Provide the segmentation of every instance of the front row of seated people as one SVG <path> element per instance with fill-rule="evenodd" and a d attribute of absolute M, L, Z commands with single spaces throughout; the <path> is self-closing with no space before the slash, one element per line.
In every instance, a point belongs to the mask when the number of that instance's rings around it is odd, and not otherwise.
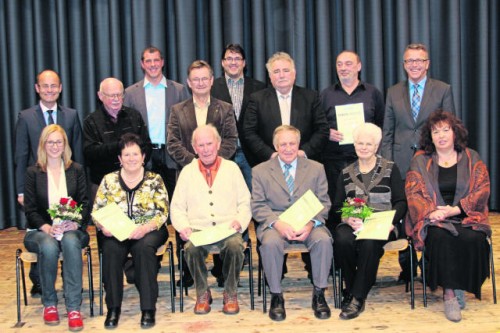
<path fill-rule="evenodd" d="M 282 125 L 274 131 L 273 142 L 278 156 L 255 167 L 252 172 L 252 198 L 237 166 L 232 162 L 218 156 L 221 139 L 213 125 L 203 125 L 194 130 L 191 143 L 198 157 L 182 170 L 171 204 L 171 218 L 174 227 L 187 242 L 185 248 L 188 266 L 193 274 L 197 298 L 194 310 L 196 314 L 210 313 L 212 297 L 208 287 L 205 260 L 211 246 L 194 246 L 189 240 L 192 232 L 222 225 L 234 229 L 234 234 L 214 244 L 220 247 L 224 273 L 223 313 L 238 314 L 237 287 L 243 260 L 244 244 L 241 235 L 247 228 L 252 216 L 257 224 L 256 230 L 263 267 L 271 293 L 270 319 L 277 321 L 286 319 L 285 303 L 280 282 L 284 251 L 290 244 L 298 242 L 305 244 L 311 254 L 313 290 L 312 307 L 315 318 L 326 319 L 332 315 L 325 298 L 334 247 L 336 258 L 343 273 L 345 287 L 340 319 L 356 318 L 364 310 L 366 298 L 375 280 L 385 241 L 364 240 L 356 242 L 353 234 L 363 222 L 355 218 L 341 219 L 338 212 L 333 238 L 325 224 L 330 206 L 325 173 L 321 164 L 298 155 L 300 132 L 292 126 Z M 489 249 L 487 238 L 492 232 L 487 218 L 490 187 L 488 170 L 476 152 L 466 146 L 468 133 L 462 122 L 451 113 L 439 110 L 431 114 L 422 132 L 420 145 L 422 149 L 414 157 L 404 186 L 396 165 L 376 154 L 381 137 L 380 128 L 372 124 L 363 124 L 353 133 L 358 160 L 344 169 L 338 180 L 338 190 L 332 209 L 338 211 L 346 197 L 362 197 L 375 211 L 396 210 L 393 225 L 406 218 L 405 224 L 406 232 L 425 257 L 428 286 L 434 291 L 438 286 L 443 289 L 444 311 L 446 318 L 452 321 L 461 321 L 461 310 L 465 308 L 465 290 L 481 299 L 481 286 L 489 275 Z M 85 175 L 82 167 L 71 161 L 71 153 L 64 130 L 59 125 L 48 125 L 40 137 L 37 164 L 27 171 L 25 203 L 29 228 L 24 241 L 26 249 L 39 255 L 44 323 L 51 325 L 59 324 L 55 286 L 59 253 L 63 252 L 63 282 L 69 329 L 75 332 L 84 328 L 80 312 L 82 281 L 82 264 L 81 249 L 90 242 L 84 226 L 71 220 L 55 226 L 47 211 L 48 207 L 63 197 L 71 197 L 82 206 L 82 222 L 88 217 L 89 207 Z M 140 137 L 127 133 L 120 141 L 120 170 L 106 175 L 100 184 L 93 209 L 98 209 L 114 201 L 138 226 L 126 241 L 120 242 L 104 227 L 97 224 L 99 245 L 103 255 L 103 278 L 108 311 L 104 326 L 109 329 L 118 327 L 123 295 L 123 263 L 130 253 L 136 270 L 135 283 L 140 295 L 141 328 L 154 327 L 158 289 L 157 276 L 159 264 L 155 250 L 169 238 L 166 226 L 169 199 L 161 177 L 143 169 L 144 153 Z M 300 230 L 296 230 L 278 217 L 310 188 L 325 208 Z M 398 229 L 393 227 L 388 240 L 398 238 Z"/>

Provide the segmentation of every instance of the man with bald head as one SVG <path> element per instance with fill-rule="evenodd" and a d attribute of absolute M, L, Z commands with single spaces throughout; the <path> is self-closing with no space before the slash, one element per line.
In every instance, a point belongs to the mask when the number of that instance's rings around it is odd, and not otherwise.
<path fill-rule="evenodd" d="M 145 144 L 146 162 L 151 154 L 151 143 L 148 132 L 148 129 L 140 113 L 133 109 L 123 106 L 124 88 L 122 82 L 115 78 L 106 78 L 101 82 L 99 90 L 97 94 L 102 103 L 98 106 L 97 110 L 86 117 L 83 128 L 84 138 L 83 149 L 86 163 L 89 168 L 92 193 L 93 197 L 104 175 L 111 172 L 119 169 L 120 165 L 118 158 L 120 153 L 118 143 L 122 135 L 126 133 L 133 133 L 139 135 Z"/>

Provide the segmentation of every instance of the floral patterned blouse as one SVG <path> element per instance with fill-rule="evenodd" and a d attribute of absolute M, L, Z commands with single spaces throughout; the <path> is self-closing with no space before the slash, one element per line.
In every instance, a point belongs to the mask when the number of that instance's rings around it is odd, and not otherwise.
<path fill-rule="evenodd" d="M 120 171 L 116 171 L 106 175 L 102 180 L 96 195 L 93 207 L 94 211 L 106 206 L 110 203 L 115 202 L 135 223 L 140 225 L 148 223 L 154 219 L 158 229 L 166 222 L 168 215 L 168 207 L 169 201 L 168 194 L 162 179 L 158 174 L 148 171 L 145 172 L 143 180 L 133 189 L 129 189 L 124 183 L 120 175 Z"/>

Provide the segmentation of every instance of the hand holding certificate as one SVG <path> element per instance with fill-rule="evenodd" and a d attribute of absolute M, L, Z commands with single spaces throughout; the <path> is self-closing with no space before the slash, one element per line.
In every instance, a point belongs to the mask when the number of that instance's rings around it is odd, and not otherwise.
<path fill-rule="evenodd" d="M 381 240 L 386 240 L 388 239 L 392 224 L 395 214 L 395 209 L 390 211 L 386 211 L 373 213 L 368 217 L 364 219 L 363 226 L 357 233 L 357 237 L 356 240 L 364 239 Z"/>
<path fill-rule="evenodd" d="M 127 239 L 131 233 L 137 226 L 118 206 L 118 205 L 114 202 L 96 211 L 92 212 L 92 216 L 94 220 L 105 228 L 112 233 L 114 237 L 121 241 Z"/>
<path fill-rule="evenodd" d="M 324 207 L 314 193 L 309 189 L 305 194 L 290 207 L 284 212 L 280 214 L 279 219 L 285 222 L 294 228 L 295 232 L 301 229 L 320 212 Z"/>
<path fill-rule="evenodd" d="M 354 104 L 350 104 L 342 105 L 335 106 L 337 125 L 337 130 L 343 134 L 344 138 L 339 144 L 341 145 L 350 144 L 354 143 L 353 135 L 353 130 L 359 125 L 365 122 L 364 113 L 363 103 L 358 103 Z"/>

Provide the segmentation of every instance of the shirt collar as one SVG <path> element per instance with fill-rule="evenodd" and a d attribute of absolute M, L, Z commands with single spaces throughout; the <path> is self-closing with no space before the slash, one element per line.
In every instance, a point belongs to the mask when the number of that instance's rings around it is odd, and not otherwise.
<path fill-rule="evenodd" d="M 295 160 L 288 164 L 290 164 L 292 166 L 291 169 L 296 169 L 297 166 L 298 156 Z M 278 159 L 281 169 L 284 170 L 285 163 L 286 165 L 287 163 L 283 162 L 279 156 L 278 155 Z"/>
<path fill-rule="evenodd" d="M 206 172 L 206 170 L 214 171 L 218 171 L 219 168 L 222 160 L 220 156 L 218 156 L 215 162 L 210 167 L 206 167 L 202 162 L 201 159 L 198 159 L 198 165 L 200 172 L 202 172 L 204 175 Z"/>
<path fill-rule="evenodd" d="M 353 91 L 353 92 L 357 90 L 357 89 L 361 89 L 366 90 L 366 87 L 364 82 L 360 80 L 359 81 L 358 85 Z M 335 83 L 334 89 L 336 90 L 340 90 L 345 91 L 342 86 L 340 82 L 339 81 Z"/>
<path fill-rule="evenodd" d="M 149 87 L 153 87 L 153 85 L 145 76 L 144 78 L 143 87 L 145 88 Z M 158 85 L 159 86 L 164 86 L 162 87 L 167 88 L 167 81 L 165 76 L 162 76 L 162 78 Z"/>
<path fill-rule="evenodd" d="M 425 86 L 427 80 L 427 76 L 426 75 L 423 79 L 416 83 L 413 82 L 409 80 L 410 85 L 409 83 L 410 88 L 414 88 L 412 87 L 417 84 L 419 85 L 419 89 L 423 89 Z"/>
<path fill-rule="evenodd" d="M 293 85 L 292 87 L 288 93 L 288 94 L 285 95 L 280 93 L 279 91 L 275 89 L 276 91 L 276 92 L 278 99 L 281 98 L 283 98 L 287 96 L 291 99 L 289 100 L 291 100 L 293 89 Z"/>
<path fill-rule="evenodd" d="M 243 84 L 244 82 L 244 77 L 242 74 L 238 79 L 234 79 L 230 77 L 226 74 L 225 73 L 225 77 L 227 84 Z"/>
<path fill-rule="evenodd" d="M 57 112 L 58 108 L 58 104 L 57 103 L 51 108 L 50 109 L 47 107 L 40 101 L 40 103 L 39 104 L 41 109 L 43 113 L 47 112 L 49 110 L 54 110 L 52 111 Z"/>
<path fill-rule="evenodd" d="M 211 99 L 209 95 L 209 99 L 208 97 L 206 104 L 205 102 L 205 105 L 199 105 L 194 98 L 193 96 L 193 103 L 195 106 L 196 107 L 201 108 L 210 106 Z"/>

